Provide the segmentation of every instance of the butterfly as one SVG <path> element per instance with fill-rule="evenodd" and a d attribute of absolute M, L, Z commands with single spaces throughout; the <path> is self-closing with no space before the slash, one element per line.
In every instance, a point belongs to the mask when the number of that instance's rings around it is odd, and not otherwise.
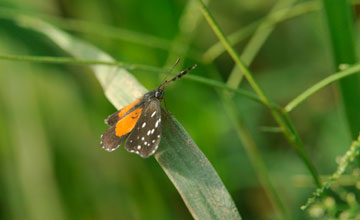
<path fill-rule="evenodd" d="M 110 126 L 101 136 L 101 141 L 100 143 L 104 149 L 110 152 L 115 150 L 125 141 L 125 149 L 131 153 L 135 153 L 144 158 L 146 158 L 154 154 L 158 149 L 161 138 L 161 102 L 164 97 L 164 90 L 171 82 L 175 81 L 194 69 L 197 65 L 196 64 L 182 71 L 170 80 L 166 80 L 157 88 L 144 94 L 143 96 L 116 112 L 110 115 L 105 121 L 106 124 Z M 173 68 L 179 62 L 178 58 Z"/>

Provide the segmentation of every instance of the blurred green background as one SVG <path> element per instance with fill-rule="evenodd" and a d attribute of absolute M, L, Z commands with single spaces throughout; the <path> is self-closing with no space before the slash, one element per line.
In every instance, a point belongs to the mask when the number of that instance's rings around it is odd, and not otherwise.
<path fill-rule="evenodd" d="M 0 60 L 0 219 L 74 219 L 81 220 L 98 219 L 106 220 L 119 219 L 193 219 L 176 190 L 154 158 L 144 159 L 121 148 L 110 154 L 99 146 L 100 136 L 107 127 L 102 121 L 116 109 L 107 101 L 99 84 L 90 70 L 85 66 L 45 64 Z M 230 57 L 225 53 L 209 64 L 203 63 L 201 55 L 218 40 L 202 16 L 198 6 L 191 1 L 147 0 L 138 1 L 130 0 L 0 0 L 0 54 L 47 56 L 68 56 L 44 36 L 18 26 L 9 16 L 2 16 L 10 9 L 42 17 L 45 21 L 52 22 L 105 51 L 119 61 L 162 67 L 171 65 L 179 55 L 183 58 L 182 65 L 187 66 L 196 63 L 200 66 L 190 74 L 225 81 L 234 65 Z M 179 80 L 166 89 L 166 100 L 168 109 L 183 125 L 213 165 L 233 198 L 243 219 L 278 219 L 275 214 L 224 108 L 216 89 L 190 80 Z M 270 97 L 280 105 L 284 105 L 310 86 L 334 72 L 330 42 L 324 12 L 319 9 L 287 20 L 277 25 L 257 55 L 250 68 L 261 86 Z M 314 189 L 309 173 L 281 133 L 264 133 L 264 126 L 276 126 L 267 109 L 245 97 L 234 95 L 234 101 L 238 110 L 244 117 L 260 149 L 275 185 L 295 219 L 308 219 L 309 215 L 299 209 Z M 343 115 L 336 85 L 332 85 L 315 94 L 293 111 L 291 115 L 312 160 L 321 174 L 331 174 L 337 167 L 335 159 L 347 150 L 351 140 Z M 236 1 L 209 1 L 209 8 L 226 34 L 230 34 L 267 15 L 277 1 L 268 0 Z M 154 89 L 161 81 L 161 75 L 142 71 L 133 71 L 136 77 L 147 89 Z M 94 23 L 90 26 L 56 21 L 52 16 L 69 19 L 77 19 Z M 99 24 L 105 24 L 123 30 L 118 32 L 111 29 L 103 30 Z M 235 45 L 241 52 L 247 41 Z M 216 69 L 221 75 L 215 76 L 210 71 Z M 250 89 L 245 81 L 240 87 Z M 162 39 L 158 45 L 153 40 Z"/>

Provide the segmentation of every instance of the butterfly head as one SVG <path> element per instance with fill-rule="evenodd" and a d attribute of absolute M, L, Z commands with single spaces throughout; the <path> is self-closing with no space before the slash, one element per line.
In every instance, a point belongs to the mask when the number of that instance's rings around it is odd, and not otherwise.
<path fill-rule="evenodd" d="M 164 89 L 162 88 L 158 88 L 156 89 L 151 91 L 147 93 L 143 96 L 143 100 L 145 101 L 149 101 L 154 98 L 155 98 L 161 101 L 163 99 L 164 95 Z"/>
<path fill-rule="evenodd" d="M 154 93 L 154 97 L 155 97 L 161 100 L 162 99 L 163 99 L 164 94 L 164 90 L 160 88 L 159 88 L 157 89 L 156 89 Z"/>

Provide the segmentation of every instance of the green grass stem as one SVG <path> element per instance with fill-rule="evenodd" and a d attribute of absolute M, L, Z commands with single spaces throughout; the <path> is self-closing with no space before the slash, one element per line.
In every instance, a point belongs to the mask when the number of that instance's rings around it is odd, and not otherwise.
<path fill-rule="evenodd" d="M 161 68 L 147 65 L 135 64 L 128 64 L 123 62 L 113 61 L 93 60 L 77 59 L 70 57 L 61 57 L 39 56 L 30 56 L 8 55 L 0 55 L 0 59 L 5 60 L 21 61 L 30 62 L 48 63 L 53 64 L 61 64 L 84 65 L 102 65 L 115 66 L 131 71 L 145 71 L 155 73 L 160 73 L 167 72 L 170 68 Z M 214 80 L 199 76 L 193 75 L 187 75 L 183 78 L 190 80 L 201 83 L 206 85 L 223 89 L 239 94 L 259 103 L 263 103 L 258 97 L 258 96 L 252 92 L 242 89 L 238 89 L 231 87 L 220 81 Z"/>
<path fill-rule="evenodd" d="M 203 14 L 210 26 L 224 46 L 239 68 L 243 73 L 245 77 L 248 81 L 250 85 L 259 96 L 262 101 L 270 110 L 274 118 L 278 124 L 282 127 L 284 135 L 291 144 L 295 149 L 313 177 L 315 182 L 317 186 L 321 187 L 321 184 L 318 173 L 307 155 L 305 148 L 298 135 L 289 125 L 283 115 L 272 106 L 272 103 L 266 96 L 253 77 L 251 73 L 241 60 L 238 54 L 232 46 L 219 27 L 210 13 L 207 8 L 201 0 L 197 0 L 200 4 Z"/>
<path fill-rule="evenodd" d="M 317 83 L 312 86 L 303 92 L 294 99 L 287 104 L 284 108 L 286 112 L 290 112 L 300 104 L 310 97 L 312 95 L 321 89 L 331 84 L 332 83 L 337 81 L 343 78 L 350 76 L 354 74 L 358 74 L 360 71 L 360 64 L 356 64 L 343 70 L 333 74 L 329 76 Z"/>
<path fill-rule="evenodd" d="M 277 24 L 302 15 L 317 11 L 321 9 L 321 5 L 319 1 L 312 1 L 310 2 L 306 2 L 300 3 L 294 6 L 278 9 L 271 12 L 266 18 L 262 18 L 253 22 L 250 24 L 227 36 L 228 39 L 231 45 L 235 45 L 246 39 L 252 35 L 258 28 L 261 24 L 262 28 L 259 31 L 263 32 L 269 29 L 273 29 Z M 205 63 L 209 63 L 216 59 L 219 56 L 226 51 L 222 43 L 219 41 L 207 49 L 203 54 L 202 58 Z"/>

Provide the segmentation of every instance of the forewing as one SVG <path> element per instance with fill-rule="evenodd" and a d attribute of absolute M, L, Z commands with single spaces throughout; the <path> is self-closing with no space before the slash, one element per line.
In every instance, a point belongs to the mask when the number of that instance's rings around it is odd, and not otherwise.
<path fill-rule="evenodd" d="M 144 108 L 142 113 L 133 130 L 130 134 L 128 140 L 126 141 L 125 148 L 130 152 L 136 153 L 145 158 L 150 156 L 155 153 L 158 148 L 160 142 L 161 136 L 161 109 L 160 102 L 156 99 L 152 99 L 144 104 Z"/>
<path fill-rule="evenodd" d="M 112 114 L 106 119 L 105 118 L 105 123 L 111 126 L 115 125 L 119 120 L 120 119 L 130 110 L 138 104 L 139 104 L 141 99 L 138 99 L 128 105 Z"/>
<path fill-rule="evenodd" d="M 104 149 L 110 152 L 113 151 L 119 147 L 126 138 L 129 135 L 125 135 L 121 137 L 116 136 L 115 131 L 115 125 L 114 125 L 111 127 L 101 135 L 101 141 L 100 143 Z"/>
<path fill-rule="evenodd" d="M 116 123 L 115 128 L 115 135 L 119 137 L 121 137 L 129 133 L 133 130 L 136 125 L 136 124 L 140 118 L 141 117 L 143 108 L 141 107 L 138 108 L 128 113 L 124 116 Z"/>
<path fill-rule="evenodd" d="M 108 125 L 111 126 L 115 125 L 116 123 L 119 119 L 119 112 L 122 110 L 118 110 L 120 111 L 117 111 L 106 118 L 104 122 Z"/>
<path fill-rule="evenodd" d="M 105 121 L 111 127 L 101 135 L 101 144 L 104 149 L 110 152 L 116 149 L 123 143 L 135 126 L 142 113 L 142 104 L 139 104 L 141 100 L 137 100 L 120 110 L 114 113 L 108 117 Z"/>

